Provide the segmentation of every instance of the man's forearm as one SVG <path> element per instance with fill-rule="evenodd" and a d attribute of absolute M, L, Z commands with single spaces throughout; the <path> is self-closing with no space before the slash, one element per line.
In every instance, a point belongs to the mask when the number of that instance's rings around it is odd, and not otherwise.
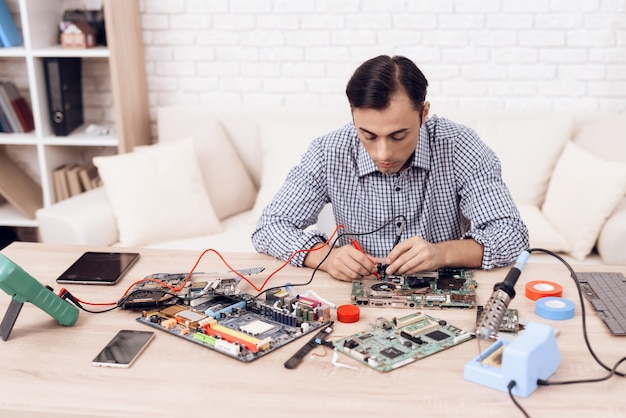
<path fill-rule="evenodd" d="M 455 240 L 447 241 L 435 244 L 442 252 L 444 256 L 444 265 L 441 267 L 455 267 L 476 268 L 480 268 L 482 265 L 484 246 L 473 239 L 464 239 L 462 240 Z"/>
<path fill-rule="evenodd" d="M 330 248 L 327 244 L 323 243 L 316 243 L 309 251 L 304 259 L 303 264 L 306 267 L 312 268 L 316 268 L 322 261 L 326 256 Z M 327 247 L 327 250 L 322 249 L 321 247 Z"/>

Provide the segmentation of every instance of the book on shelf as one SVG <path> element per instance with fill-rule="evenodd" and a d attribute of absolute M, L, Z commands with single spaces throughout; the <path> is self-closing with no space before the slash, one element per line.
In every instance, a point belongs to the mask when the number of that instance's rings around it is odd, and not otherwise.
<path fill-rule="evenodd" d="M 84 190 L 81 183 L 79 176 L 79 171 L 81 167 L 78 163 L 67 168 L 66 175 L 67 178 L 69 195 L 70 197 L 75 196 L 83 192 Z"/>
<path fill-rule="evenodd" d="M 34 130 L 34 120 L 32 112 L 29 105 L 24 97 L 19 92 L 15 84 L 9 81 L 1 82 L 0 86 L 4 91 L 22 128 L 23 132 L 29 132 Z"/>
<path fill-rule="evenodd" d="M 54 170 L 52 175 L 53 179 L 55 194 L 57 202 L 64 200 L 70 197 L 69 192 L 69 186 L 67 178 L 67 165 L 63 164 L 55 169 Z"/>
<path fill-rule="evenodd" d="M 34 180 L 0 148 L 0 165 L 2 168 L 2 176 L 0 176 L 0 194 L 14 207 L 25 216 L 31 219 L 35 218 L 36 210 L 43 206 L 43 198 L 41 186 Z"/>
<path fill-rule="evenodd" d="M 0 82 L 0 109 L 8 121 L 11 131 L 11 132 L 20 133 L 24 132 L 24 129 L 13 107 L 11 98 L 6 88 L 6 82 Z"/>
<path fill-rule="evenodd" d="M 92 190 L 100 186 L 101 184 L 97 169 L 94 164 L 89 164 L 85 166 L 82 166 L 78 173 L 82 186 L 85 191 Z"/>
<path fill-rule="evenodd" d="M 55 169 L 52 174 L 53 182 L 57 201 L 60 201 L 100 186 L 101 184 L 96 167 L 92 164 L 63 164 Z"/>
<path fill-rule="evenodd" d="M 17 27 L 5 0 L 0 0 L 0 44 L 4 47 L 11 47 L 23 45 L 23 40 L 21 35 L 17 28 Z"/>
<path fill-rule="evenodd" d="M 5 115 L 2 109 L 2 106 L 0 106 L 0 132 L 9 133 L 13 132 L 10 125 L 8 118 Z"/>

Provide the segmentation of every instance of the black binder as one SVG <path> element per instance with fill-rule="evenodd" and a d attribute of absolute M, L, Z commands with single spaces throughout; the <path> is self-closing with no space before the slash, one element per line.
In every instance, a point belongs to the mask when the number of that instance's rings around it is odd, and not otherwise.
<path fill-rule="evenodd" d="M 66 136 L 83 123 L 82 83 L 81 74 L 81 58 L 56 58 L 44 58 L 44 64 L 51 124 L 56 136 Z"/>

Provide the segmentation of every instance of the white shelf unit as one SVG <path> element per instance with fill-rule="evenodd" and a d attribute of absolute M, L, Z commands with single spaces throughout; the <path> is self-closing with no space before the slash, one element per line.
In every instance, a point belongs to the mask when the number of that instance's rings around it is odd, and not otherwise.
<path fill-rule="evenodd" d="M 41 186 L 43 207 L 48 207 L 56 202 L 52 177 L 53 170 L 62 164 L 88 162 L 94 155 L 106 155 L 131 151 L 136 145 L 146 145 L 150 143 L 150 124 L 140 14 L 139 0 L 104 0 L 107 46 L 84 49 L 64 49 L 58 43 L 58 25 L 62 18 L 65 5 L 64 0 L 17 0 L 18 13 L 15 17 L 24 41 L 24 46 L 0 48 L 0 67 L 6 63 L 25 67 L 27 80 L 27 90 L 24 94 L 31 105 L 36 130 L 29 133 L 0 133 L 0 147 Z M 114 114 L 115 134 L 100 136 L 87 135 L 84 131 L 85 126 L 79 127 L 66 137 L 55 136 L 50 122 L 43 60 L 47 57 L 80 57 L 84 63 L 90 60 L 105 60 L 109 71 Z M 22 214 L 7 202 L 0 203 L 0 226 L 16 226 L 37 227 L 37 221 Z M 0 75 L 0 79 L 6 79 L 7 75 Z M 0 177 L 4 173 L 0 166 Z M 25 77 L 22 73 L 15 77 Z"/>

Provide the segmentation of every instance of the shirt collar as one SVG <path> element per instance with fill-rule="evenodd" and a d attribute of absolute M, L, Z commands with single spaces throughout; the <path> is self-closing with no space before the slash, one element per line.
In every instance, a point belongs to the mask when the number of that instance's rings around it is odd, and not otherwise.
<path fill-rule="evenodd" d="M 376 172 L 377 168 L 369 156 L 367 152 L 361 142 L 355 134 L 357 145 L 357 156 L 356 160 L 357 164 L 357 172 L 359 177 L 360 177 Z"/>
<path fill-rule="evenodd" d="M 429 125 L 431 125 L 431 119 L 427 119 L 426 123 L 424 123 L 420 129 L 420 133 L 416 152 L 414 155 L 413 167 L 422 168 L 426 170 L 430 170 L 431 154 L 431 139 L 429 131 Z"/>
<path fill-rule="evenodd" d="M 425 124 L 421 127 L 416 151 L 413 155 L 413 161 L 411 166 L 428 170 L 430 169 L 431 151 L 429 143 L 430 141 L 430 136 L 428 128 L 430 120 L 429 118 Z M 372 173 L 378 171 L 377 168 L 369 156 L 358 137 L 355 129 L 355 139 L 357 143 L 357 153 L 356 158 L 358 175 L 361 177 Z"/>

